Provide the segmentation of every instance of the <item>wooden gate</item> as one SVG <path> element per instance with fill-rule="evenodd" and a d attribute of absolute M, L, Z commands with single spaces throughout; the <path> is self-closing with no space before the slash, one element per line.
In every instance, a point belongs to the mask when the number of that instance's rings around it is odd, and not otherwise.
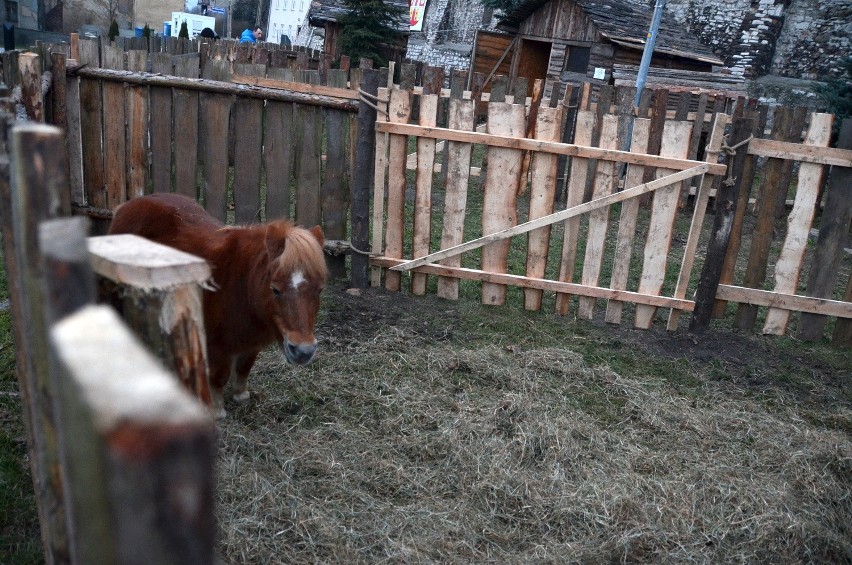
<path fill-rule="evenodd" d="M 850 300 L 796 295 L 802 260 L 826 164 L 849 167 L 849 150 L 826 149 L 832 116 L 814 113 L 803 145 L 786 145 L 760 140 L 749 141 L 752 115 L 741 99 L 733 121 L 748 120 L 731 128 L 732 116 L 720 110 L 705 117 L 690 107 L 690 93 L 667 113 L 665 100 L 646 118 L 632 118 L 601 95 L 598 104 L 589 103 L 589 86 L 578 91 L 569 87 L 558 105 L 529 109 L 522 97 L 488 101 L 485 132 L 475 131 L 475 103 L 466 92 L 452 97 L 447 103 L 445 127 L 438 127 L 442 99 L 436 91 L 394 88 L 379 92 L 387 107 L 387 119 L 378 119 L 373 238 L 373 283 L 394 291 L 402 289 L 402 273 L 410 272 L 411 292 L 424 295 L 428 287 L 449 300 L 459 297 L 459 280 L 481 281 L 481 301 L 494 306 L 507 302 L 507 286 L 523 288 L 523 307 L 535 311 L 552 295 L 556 313 L 568 314 L 576 301 L 576 316 L 591 319 L 597 310 L 607 322 L 619 324 L 629 303 L 635 328 L 650 328 L 660 307 L 668 309 L 667 329 L 677 329 L 681 313 L 695 310 L 694 293 L 711 293 L 709 297 L 770 307 L 763 326 L 764 333 L 784 334 L 791 311 L 852 319 Z M 730 224 L 711 233 L 704 220 L 711 196 L 715 196 L 715 217 L 723 218 L 730 193 L 742 183 L 742 165 L 757 155 L 780 157 L 802 160 L 786 239 L 774 272 L 775 290 L 749 289 L 725 281 L 707 286 L 703 281 L 713 279 L 713 268 L 703 258 L 720 236 L 730 237 Z M 411 179 L 406 177 L 406 162 L 415 152 L 409 138 L 417 146 Z M 567 157 L 570 173 L 560 178 L 560 157 Z M 481 199 L 481 225 L 470 207 Z M 563 143 L 568 125 L 572 127 L 573 143 Z M 436 170 L 447 178 L 434 185 Z M 566 126 L 573 105 L 580 105 Z M 428 283 L 430 274 L 438 276 L 433 286 Z M 694 159 L 704 144 L 702 160 Z M 628 134 L 630 151 L 623 151 Z M 470 180 L 479 173 L 481 184 Z"/>

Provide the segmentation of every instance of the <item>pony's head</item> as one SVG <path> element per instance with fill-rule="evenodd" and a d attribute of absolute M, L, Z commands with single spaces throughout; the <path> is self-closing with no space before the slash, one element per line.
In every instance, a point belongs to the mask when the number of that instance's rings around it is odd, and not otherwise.
<path fill-rule="evenodd" d="M 319 225 L 308 230 L 284 221 L 276 221 L 267 225 L 265 239 L 269 263 L 269 301 L 272 317 L 280 335 L 282 350 L 288 362 L 295 364 L 305 364 L 312 360 L 316 352 L 317 343 L 314 333 L 314 327 L 320 304 L 320 294 L 326 283 L 327 269 L 323 252 L 324 236 Z"/>

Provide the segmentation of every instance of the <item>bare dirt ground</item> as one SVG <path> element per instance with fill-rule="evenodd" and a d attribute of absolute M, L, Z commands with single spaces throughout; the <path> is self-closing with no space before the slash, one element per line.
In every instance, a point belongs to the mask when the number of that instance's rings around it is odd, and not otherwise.
<path fill-rule="evenodd" d="M 475 299 L 450 301 L 371 289 L 357 297 L 334 285 L 327 289 L 319 325 L 321 353 L 311 366 L 295 369 L 283 364 L 277 351 L 264 352 L 249 382 L 254 396 L 247 405 L 228 404 L 229 417 L 223 422 L 218 486 L 221 556 L 224 562 L 289 563 L 477 562 L 500 563 L 627 562 L 852 562 L 852 391 L 848 382 L 852 360 L 849 351 L 715 328 L 697 338 L 684 330 L 668 334 L 659 322 L 650 332 L 524 311 L 515 306 L 483 308 Z"/>

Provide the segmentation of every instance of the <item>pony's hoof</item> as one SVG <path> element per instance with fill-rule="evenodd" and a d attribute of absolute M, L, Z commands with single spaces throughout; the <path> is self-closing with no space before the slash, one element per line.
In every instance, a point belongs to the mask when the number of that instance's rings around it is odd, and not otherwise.
<path fill-rule="evenodd" d="M 244 391 L 233 395 L 233 399 L 238 403 L 243 404 L 249 401 L 250 397 L 250 391 Z"/>
<path fill-rule="evenodd" d="M 223 407 L 222 409 L 216 410 L 214 412 L 214 416 L 216 420 L 222 420 L 226 418 L 227 414 L 226 410 Z"/>

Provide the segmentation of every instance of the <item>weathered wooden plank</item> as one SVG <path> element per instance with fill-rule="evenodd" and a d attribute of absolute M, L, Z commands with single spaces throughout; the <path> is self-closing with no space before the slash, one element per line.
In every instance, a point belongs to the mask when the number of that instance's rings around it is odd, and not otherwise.
<path fill-rule="evenodd" d="M 841 148 L 819 147 L 775 140 L 761 139 L 755 139 L 748 145 L 748 152 L 753 155 L 825 165 L 845 167 L 852 167 L 852 150 Z"/>
<path fill-rule="evenodd" d="M 175 182 L 174 191 L 194 199 L 198 199 L 197 180 L 198 176 L 199 120 L 199 92 L 177 88 L 174 91 L 173 105 L 174 109 L 174 178 Z M 182 57 L 176 59 L 174 72 L 178 76 L 197 78 L 199 74 L 199 63 L 197 57 L 193 58 Z"/>
<path fill-rule="evenodd" d="M 580 224 L 579 218 L 565 220 L 564 227 L 563 242 L 560 263 L 559 281 L 569 282 L 573 281 L 578 236 Z M 570 209 L 582 203 L 588 172 L 587 159 L 574 156 L 571 161 L 571 170 L 566 193 L 566 209 Z M 574 134 L 574 143 L 578 146 L 591 145 L 595 119 L 595 114 L 586 110 L 576 112 L 576 124 Z M 563 316 L 568 314 L 570 295 L 558 294 L 556 298 L 556 313 Z"/>
<path fill-rule="evenodd" d="M 127 85 L 126 90 L 127 128 L 127 197 L 131 199 L 145 194 L 148 189 L 148 155 L 149 143 L 148 134 L 149 112 L 148 106 L 149 102 L 148 88 L 138 85 Z M 146 68 L 147 53 L 143 51 L 128 51 L 126 65 L 128 70 L 139 72 L 144 72 Z"/>
<path fill-rule="evenodd" d="M 324 178 L 321 189 L 321 203 L 324 233 L 326 238 L 334 240 L 346 240 L 347 214 L 349 199 L 347 139 L 350 127 L 350 118 L 348 113 L 337 110 L 325 110 L 325 135 L 327 142 Z M 333 278 L 345 278 L 346 274 L 345 256 L 327 257 L 329 273 Z M 334 69 L 328 71 L 327 81 L 330 87 L 345 88 L 347 81 L 346 72 Z"/>
<path fill-rule="evenodd" d="M 483 202 L 482 233 L 486 235 L 514 226 L 517 222 L 517 212 L 516 201 L 519 183 L 523 153 L 519 151 L 501 148 L 489 147 L 487 151 L 488 163 L 484 187 Z M 525 129 L 524 105 L 490 102 L 488 112 L 488 133 L 510 136 L 523 136 Z M 489 272 L 507 273 L 507 262 L 510 240 L 503 240 L 484 246 L 482 250 L 482 270 Z M 505 302 L 506 286 L 485 282 L 482 287 L 482 303 L 489 305 L 500 305 Z"/>
<path fill-rule="evenodd" d="M 206 68 L 204 80 L 148 73 L 131 73 L 127 71 L 81 67 L 73 72 L 82 78 L 93 78 L 113 82 L 119 82 L 156 87 L 182 88 L 191 90 L 267 100 L 275 100 L 344 110 L 354 112 L 358 104 L 351 99 L 333 97 L 237 84 L 229 82 L 228 65 L 227 61 L 210 61 L 210 63 L 223 64 L 225 68 L 221 69 L 215 68 L 210 71 L 215 73 L 208 77 Z"/>
<path fill-rule="evenodd" d="M 822 298 L 830 298 L 834 289 L 844 245 L 852 219 L 852 168 L 835 166 L 830 171 L 825 198 L 825 205 L 821 216 L 813 260 L 807 286 L 807 293 L 811 296 Z M 827 320 L 825 316 L 803 313 L 800 318 L 797 336 L 802 341 L 816 341 L 822 338 L 825 324 Z M 837 147 L 843 149 L 852 149 L 852 119 L 847 119 L 841 124 Z"/>
<path fill-rule="evenodd" d="M 435 160 L 435 140 L 427 138 L 417 138 L 417 169 L 415 185 L 415 194 L 413 222 L 412 256 L 415 258 L 427 255 L 430 248 L 432 203 L 431 190 Z M 420 97 L 419 125 L 429 127 L 437 124 L 437 118 L 439 97 L 435 94 L 427 94 Z M 425 295 L 427 279 L 426 275 L 421 273 L 412 274 L 412 295 Z"/>
<path fill-rule="evenodd" d="M 742 170 L 747 159 L 746 152 L 740 151 L 734 156 L 728 179 L 721 184 L 716 196 L 716 208 L 710 240 L 696 293 L 695 310 L 689 325 L 690 332 L 701 333 L 709 327 L 714 301 L 716 297 L 725 256 L 730 236 L 731 228 L 736 206 L 739 200 L 737 193 L 743 183 Z M 753 121 L 748 118 L 734 118 L 731 144 L 735 145 L 747 139 L 753 129 Z M 722 114 L 717 113 L 717 125 Z M 701 186 L 709 191 L 709 187 Z"/>
<path fill-rule="evenodd" d="M 817 199 L 823 179 L 824 165 L 806 162 L 800 165 L 795 202 L 788 218 L 787 234 L 779 257 L 775 266 L 775 293 L 794 294 L 797 287 L 812 222 L 814 217 Z M 833 114 L 817 114 L 811 115 L 811 123 L 805 139 L 805 145 L 827 147 L 830 141 Z M 763 330 L 763 334 L 784 335 L 786 331 L 790 316 L 790 310 L 769 308 Z"/>
<path fill-rule="evenodd" d="M 751 195 L 756 171 L 757 158 L 751 154 L 745 161 L 742 174 L 742 181 L 738 195 L 738 200 L 732 224 L 728 246 L 719 280 L 720 284 L 732 284 L 737 260 L 742 242 L 742 234 L 744 221 Z M 768 117 L 768 106 L 761 106 L 755 117 L 753 113 L 754 125 L 752 135 L 756 137 L 763 135 Z M 723 318 L 728 303 L 717 299 L 714 304 L 712 317 L 717 318 Z"/>
<path fill-rule="evenodd" d="M 65 405 L 63 430 L 69 480 L 69 495 L 65 502 L 72 516 L 78 551 L 71 561 L 84 563 L 159 562 L 212 562 L 216 527 L 213 502 L 214 466 L 217 435 L 215 425 L 202 406 L 189 397 L 127 330 L 113 310 L 106 306 L 90 306 L 60 321 L 50 332 L 52 363 Z M 121 351 L 121 355 L 104 355 L 104 351 Z M 175 513 L 175 501 L 180 501 L 180 511 Z"/>
<path fill-rule="evenodd" d="M 23 407 L 28 440 L 29 462 L 40 526 L 45 559 L 49 562 L 61 562 L 67 558 L 72 540 L 67 529 L 65 508 L 62 504 L 65 480 L 57 447 L 57 417 L 55 413 L 56 383 L 51 377 L 48 364 L 47 326 L 50 322 L 46 308 L 49 299 L 44 295 L 39 228 L 40 222 L 63 215 L 59 191 L 65 189 L 65 162 L 54 157 L 63 151 L 62 133 L 58 128 L 41 124 L 15 125 L 10 131 L 2 127 L 2 149 L 12 157 L 9 161 L 1 162 L 0 188 L 4 258 L 6 263 L 13 323 L 18 382 Z M 10 133 L 11 139 L 4 138 Z"/>
<path fill-rule="evenodd" d="M 406 185 L 405 168 L 407 145 L 407 137 L 403 135 L 391 135 L 389 139 L 387 216 L 385 248 L 384 252 L 387 257 L 402 258 L 404 230 L 404 209 Z M 397 123 L 407 123 L 411 110 L 411 92 L 394 88 L 390 93 L 390 100 L 388 114 L 388 120 Z M 388 290 L 399 291 L 401 287 L 400 273 L 387 272 L 385 278 L 385 285 Z M 380 131 L 378 121 L 375 130 Z"/>
<path fill-rule="evenodd" d="M 653 199 L 651 220 L 649 225 L 643 260 L 643 266 L 637 291 L 644 294 L 658 294 L 662 289 L 680 191 L 678 186 L 668 186 L 655 192 Z M 690 122 L 667 121 L 665 125 L 659 154 L 671 157 L 684 158 L 689 150 L 689 138 L 692 130 Z M 657 309 L 639 304 L 636 309 L 635 328 L 647 329 L 651 327 Z M 657 179 L 672 172 L 664 169 L 657 169 Z"/>
<path fill-rule="evenodd" d="M 713 182 L 711 177 L 703 177 L 695 200 L 692 220 L 677 281 L 675 286 L 674 297 L 679 298 L 685 297 L 691 275 L 695 257 Z M 723 141 L 724 131 L 729 119 L 726 114 L 716 114 L 705 154 L 705 161 L 714 163 L 718 160 Z M 675 331 L 678 326 L 680 311 L 672 310 L 669 315 L 667 326 L 667 331 Z M 742 179 L 742 169 L 737 172 L 738 181 Z M 687 186 L 692 183 L 683 183 Z M 717 208 L 717 214 L 721 212 Z M 745 161 L 741 159 L 738 163 Z"/>
<path fill-rule="evenodd" d="M 610 288 L 617 290 L 625 290 L 627 285 L 639 207 L 639 198 L 626 199 L 622 204 L 618 226 L 618 233 L 614 255 Z M 641 153 L 646 152 L 650 130 L 650 120 L 645 118 L 635 118 L 633 124 L 631 151 Z M 624 185 L 625 191 L 642 183 L 644 172 L 643 167 L 636 165 L 629 165 L 626 172 Z M 623 302 L 615 300 L 609 300 L 607 306 L 605 317 L 606 322 L 613 324 L 620 324 L 623 308 Z"/>
<path fill-rule="evenodd" d="M 757 306 L 767 306 L 772 308 L 803 312 L 823 316 L 835 316 L 839 318 L 837 322 L 852 320 L 852 303 L 848 300 L 839 301 L 800 295 L 788 294 L 771 291 L 728 285 L 718 285 L 717 296 L 721 299 L 737 302 L 753 304 Z"/>
<path fill-rule="evenodd" d="M 550 214 L 553 210 L 557 181 L 557 156 L 543 153 L 537 153 L 532 156 L 531 164 L 532 176 L 531 181 L 529 219 L 533 220 Z M 545 274 L 550 241 L 551 227 L 547 226 L 529 232 L 528 237 L 526 268 L 526 277 L 543 278 Z M 563 113 L 560 108 L 543 107 L 539 109 L 534 130 L 536 138 L 551 141 L 558 141 L 561 136 Z M 524 294 L 524 309 L 537 311 L 541 309 L 542 291 L 535 289 L 525 289 Z"/>
<path fill-rule="evenodd" d="M 779 192 L 785 165 L 784 160 L 770 158 L 764 166 L 757 195 L 758 208 L 747 264 L 742 286 L 753 288 L 761 287 L 765 281 L 770 247 L 774 231 L 775 217 L 774 203 L 778 198 L 777 193 Z M 791 138 L 791 125 L 793 121 L 793 110 L 779 105 L 775 110 L 773 129 L 770 137 L 775 140 L 786 141 Z M 751 329 L 754 325 L 757 315 L 757 306 L 744 303 L 739 303 L 733 324 L 737 329 Z M 781 191 L 786 194 L 786 189 Z"/>
<path fill-rule="evenodd" d="M 411 124 L 380 122 L 376 125 L 377 131 L 401 135 L 409 135 L 479 144 L 511 149 L 547 152 L 575 157 L 602 159 L 677 170 L 683 170 L 708 164 L 703 162 L 648 154 L 637 154 L 626 151 L 602 149 L 578 143 L 567 144 L 499 135 L 474 131 L 470 132 L 456 131 L 445 128 L 429 128 Z M 711 175 L 724 175 L 728 168 L 723 164 L 710 164 L 706 170 Z"/>
<path fill-rule="evenodd" d="M 371 247 L 374 253 L 382 253 L 384 238 L 384 221 L 386 186 L 388 159 L 388 149 L 389 135 L 385 133 L 377 133 L 375 137 L 375 148 L 373 212 L 372 221 L 373 234 Z M 387 117 L 389 97 L 389 92 L 388 88 L 383 87 L 378 89 L 378 95 L 377 106 L 383 114 L 383 118 Z M 380 287 L 382 268 L 375 266 L 371 268 L 370 279 L 370 285 L 374 287 Z"/>
<path fill-rule="evenodd" d="M 205 134 L 202 138 L 202 150 L 203 160 L 201 187 L 205 209 L 214 217 L 223 222 L 226 220 L 228 168 L 228 136 L 230 112 L 233 97 L 219 94 L 202 94 L 200 98 L 200 119 L 205 125 Z"/>
<path fill-rule="evenodd" d="M 106 208 L 106 202 L 104 168 L 104 152 L 102 144 L 103 119 L 100 81 L 81 79 L 79 84 L 81 117 L 81 133 L 84 183 L 87 204 L 101 208 Z M 100 67 L 100 59 L 97 41 L 80 41 L 80 56 L 79 63 L 83 65 Z"/>
<path fill-rule="evenodd" d="M 581 284 L 588 286 L 598 286 L 600 274 L 602 268 L 608 225 L 609 207 L 597 209 L 590 213 L 583 267 L 581 278 Z M 616 183 L 614 162 L 602 160 L 597 162 L 592 195 L 592 199 L 597 199 L 612 194 Z M 602 117 L 603 122 L 600 131 L 600 147 L 609 149 L 618 147 L 618 116 L 607 114 Z M 586 297 L 580 297 L 578 307 L 578 318 L 593 319 L 595 302 L 594 298 Z"/>
<path fill-rule="evenodd" d="M 441 250 L 463 243 L 464 225 L 467 203 L 467 197 L 472 151 L 472 145 L 453 141 L 447 143 L 447 181 L 445 195 Z M 471 130 L 475 127 L 475 102 L 471 100 L 453 99 L 450 101 L 448 127 L 452 129 Z M 439 277 L 437 295 L 454 301 L 458 298 L 459 284 L 458 278 Z M 443 260 L 442 264 L 451 267 L 461 267 L 461 256 L 457 256 Z"/>
<path fill-rule="evenodd" d="M 322 134 L 322 115 L 317 107 L 298 104 L 294 108 L 294 118 L 301 130 L 301 143 L 297 144 L 295 159 L 296 166 L 295 171 L 296 184 L 295 203 L 295 221 L 303 225 L 312 226 L 322 223 L 320 188 L 321 180 L 320 169 Z M 318 76 L 315 72 L 308 71 L 300 77 L 315 85 L 318 81 Z"/>
<path fill-rule="evenodd" d="M 267 221 L 290 217 L 290 190 L 294 165 L 295 148 L 292 142 L 293 120 L 293 104 L 281 102 L 269 102 L 266 107 L 265 120 L 263 156 L 267 187 L 265 211 Z"/>
<path fill-rule="evenodd" d="M 256 100 L 237 99 L 232 109 L 232 114 L 236 124 L 235 137 L 233 192 L 235 219 L 237 224 L 253 223 L 261 221 L 261 199 L 260 186 L 262 161 L 263 111 L 263 102 Z M 306 225 L 314 225 L 318 221 Z M 305 131 L 311 131 L 308 126 Z"/>
<path fill-rule="evenodd" d="M 375 109 L 363 102 L 359 106 L 357 123 L 353 120 L 353 137 L 354 141 L 350 146 L 355 148 L 350 161 L 354 163 L 351 193 L 351 209 L 350 213 L 351 239 L 353 246 L 363 251 L 369 246 L 369 215 L 370 183 L 375 174 L 372 168 L 374 164 L 377 113 Z M 355 252 L 350 259 L 350 275 L 352 287 L 365 288 L 368 283 L 368 257 L 362 253 Z M 376 97 L 380 82 L 380 74 L 376 71 L 364 69 L 360 88 L 370 97 Z"/>
<path fill-rule="evenodd" d="M 622 291 L 599 287 L 589 287 L 580 284 L 546 279 L 530 278 L 526 276 L 502 273 L 495 273 L 460 267 L 452 267 L 436 264 L 425 264 L 415 267 L 419 271 L 430 274 L 467 280 L 483 281 L 494 285 L 509 285 L 525 288 L 530 288 L 561 293 L 568 293 L 584 296 L 643 304 L 658 307 L 676 308 L 687 311 L 692 311 L 693 302 L 686 300 L 680 300 L 663 296 L 648 295 L 627 291 Z M 370 259 L 371 263 L 392 269 L 403 264 L 404 260 L 385 257 L 375 257 Z"/>
<path fill-rule="evenodd" d="M 668 90 L 654 90 L 651 96 L 650 109 L 651 129 L 649 138 L 648 153 L 654 155 L 660 154 L 660 150 L 664 126 L 666 122 L 666 112 L 668 97 Z M 646 182 L 654 177 L 654 170 L 646 167 L 644 181 Z"/>
<path fill-rule="evenodd" d="M 113 209 L 119 204 L 127 200 L 126 157 L 126 140 L 125 121 L 126 123 L 124 85 L 120 83 L 104 82 L 102 86 L 104 117 L 103 141 L 104 145 L 104 162 L 106 193 L 105 208 Z M 116 47 L 103 45 L 102 58 L 103 67 L 113 69 L 124 69 L 124 51 Z"/>
<path fill-rule="evenodd" d="M 67 120 L 66 140 L 68 155 L 68 172 L 70 200 L 72 204 L 81 205 L 86 204 L 86 193 L 84 183 L 82 131 L 80 80 L 75 77 L 65 76 L 64 71 L 67 101 L 66 106 L 67 112 L 66 116 Z M 65 64 L 74 64 L 76 60 L 68 60 Z"/>
<path fill-rule="evenodd" d="M 172 133 L 173 117 L 172 90 L 168 88 L 156 88 L 152 87 L 149 93 L 151 107 L 157 109 L 151 114 L 150 125 L 151 168 L 150 174 L 153 192 L 171 192 L 172 182 Z"/>

